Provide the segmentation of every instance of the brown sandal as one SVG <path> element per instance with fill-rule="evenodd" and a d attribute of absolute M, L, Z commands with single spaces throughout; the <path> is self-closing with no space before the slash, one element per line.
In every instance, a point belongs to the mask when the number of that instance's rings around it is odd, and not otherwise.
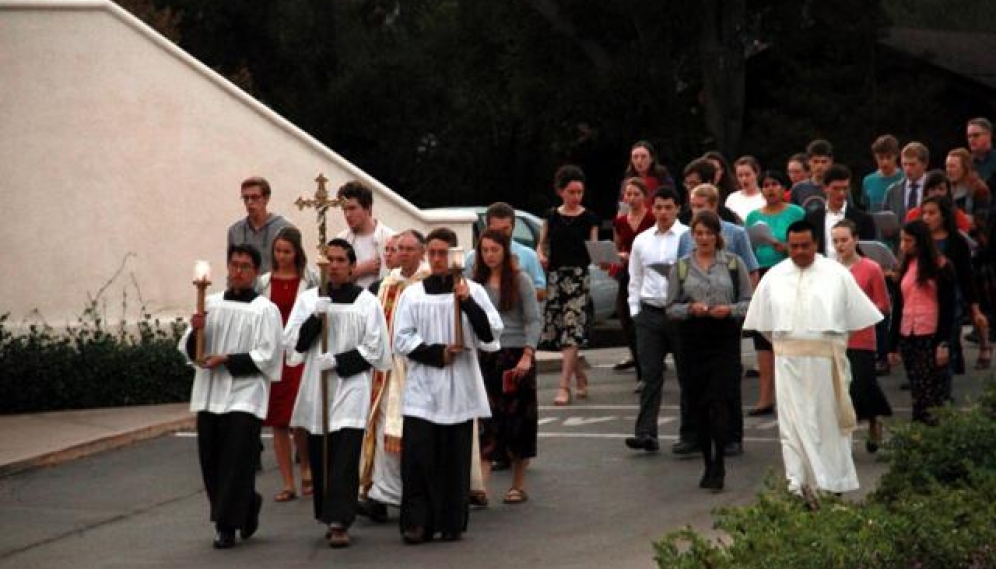
<path fill-rule="evenodd" d="M 503 500 L 504 504 L 520 504 L 528 500 L 528 494 L 523 490 L 518 488 L 512 487 L 507 492 Z"/>
<path fill-rule="evenodd" d="M 274 497 L 274 502 L 287 502 L 295 500 L 298 497 L 293 489 L 284 489 L 276 494 Z"/>

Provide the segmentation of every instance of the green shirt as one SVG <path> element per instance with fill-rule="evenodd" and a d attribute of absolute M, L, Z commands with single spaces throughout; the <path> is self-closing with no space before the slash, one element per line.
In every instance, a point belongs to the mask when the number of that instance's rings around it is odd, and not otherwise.
<path fill-rule="evenodd" d="M 772 235 L 781 242 L 786 242 L 788 227 L 794 222 L 805 218 L 805 210 L 800 206 L 788 203 L 786 208 L 776 215 L 765 215 L 762 208 L 749 213 L 745 221 L 745 228 L 760 222 L 767 224 L 771 229 Z M 769 268 L 787 258 L 787 254 L 778 252 L 770 245 L 766 244 L 755 248 L 755 254 L 760 268 Z"/>

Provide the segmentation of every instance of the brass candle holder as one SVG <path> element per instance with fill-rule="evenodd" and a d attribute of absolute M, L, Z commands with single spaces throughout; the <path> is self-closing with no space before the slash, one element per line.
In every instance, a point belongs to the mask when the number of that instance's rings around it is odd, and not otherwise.
<path fill-rule="evenodd" d="M 211 285 L 211 270 L 210 265 L 207 261 L 199 260 L 194 264 L 193 283 L 196 289 L 196 309 L 195 314 L 203 317 L 206 313 L 205 308 L 206 288 Z M 205 340 L 203 327 L 195 331 L 195 341 L 196 345 L 195 358 L 195 362 L 199 365 L 203 365 L 205 358 Z"/>

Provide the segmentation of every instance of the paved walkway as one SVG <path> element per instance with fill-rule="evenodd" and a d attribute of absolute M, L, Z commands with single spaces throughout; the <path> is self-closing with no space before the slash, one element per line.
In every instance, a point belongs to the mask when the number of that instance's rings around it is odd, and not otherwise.
<path fill-rule="evenodd" d="M 189 411 L 189 403 L 94 409 L 0 416 L 0 477 L 30 469 L 55 464 L 126 445 L 142 440 L 181 430 L 194 428 L 194 417 Z M 560 353 L 543 352 L 538 355 L 540 372 L 559 370 Z M 624 353 L 619 349 L 595 350 L 607 356 Z"/>

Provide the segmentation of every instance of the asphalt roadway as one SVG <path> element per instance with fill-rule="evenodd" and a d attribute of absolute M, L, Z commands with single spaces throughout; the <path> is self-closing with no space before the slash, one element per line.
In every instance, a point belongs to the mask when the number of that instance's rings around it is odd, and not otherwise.
<path fill-rule="evenodd" d="M 491 487 L 491 507 L 472 511 L 468 532 L 460 542 L 403 546 L 394 509 L 389 523 L 379 526 L 361 517 L 351 530 L 352 547 L 333 551 L 323 541 L 323 528 L 312 519 L 309 499 L 280 504 L 271 501 L 280 484 L 268 439 L 264 468 L 257 484 L 265 499 L 259 533 L 227 552 L 211 549 L 212 532 L 197 464 L 195 439 L 188 432 L 165 436 L 66 463 L 0 478 L 0 568 L 63 568 L 256 567 L 270 569 L 300 567 L 409 567 L 413 568 L 582 567 L 644 568 L 654 566 L 651 542 L 669 531 L 687 525 L 711 532 L 713 508 L 751 502 L 769 473 L 782 476 L 776 421 L 772 418 L 745 418 L 745 455 L 728 460 L 727 490 L 713 495 L 696 487 L 701 471 L 701 458 L 679 459 L 668 452 L 676 434 L 676 382 L 669 371 L 661 415 L 662 451 L 656 454 L 626 450 L 622 439 L 630 434 L 637 410 L 633 372 L 614 372 L 610 367 L 624 355 L 621 349 L 587 351 L 591 369 L 590 399 L 564 407 L 552 407 L 556 374 L 540 375 L 540 450 L 527 475 L 528 503 L 504 506 L 500 499 L 510 482 L 508 471 L 495 473 Z M 863 489 L 848 497 L 858 499 L 873 487 L 885 466 L 864 451 L 864 429 L 855 436 L 854 455 Z M 909 394 L 898 389 L 902 369 L 881 380 L 900 421 L 909 418 Z M 955 379 L 956 400 L 974 394 L 990 372 L 975 372 Z M 744 379 L 744 405 L 754 402 L 757 381 Z M 969 343 L 968 360 L 974 363 L 975 351 Z"/>

